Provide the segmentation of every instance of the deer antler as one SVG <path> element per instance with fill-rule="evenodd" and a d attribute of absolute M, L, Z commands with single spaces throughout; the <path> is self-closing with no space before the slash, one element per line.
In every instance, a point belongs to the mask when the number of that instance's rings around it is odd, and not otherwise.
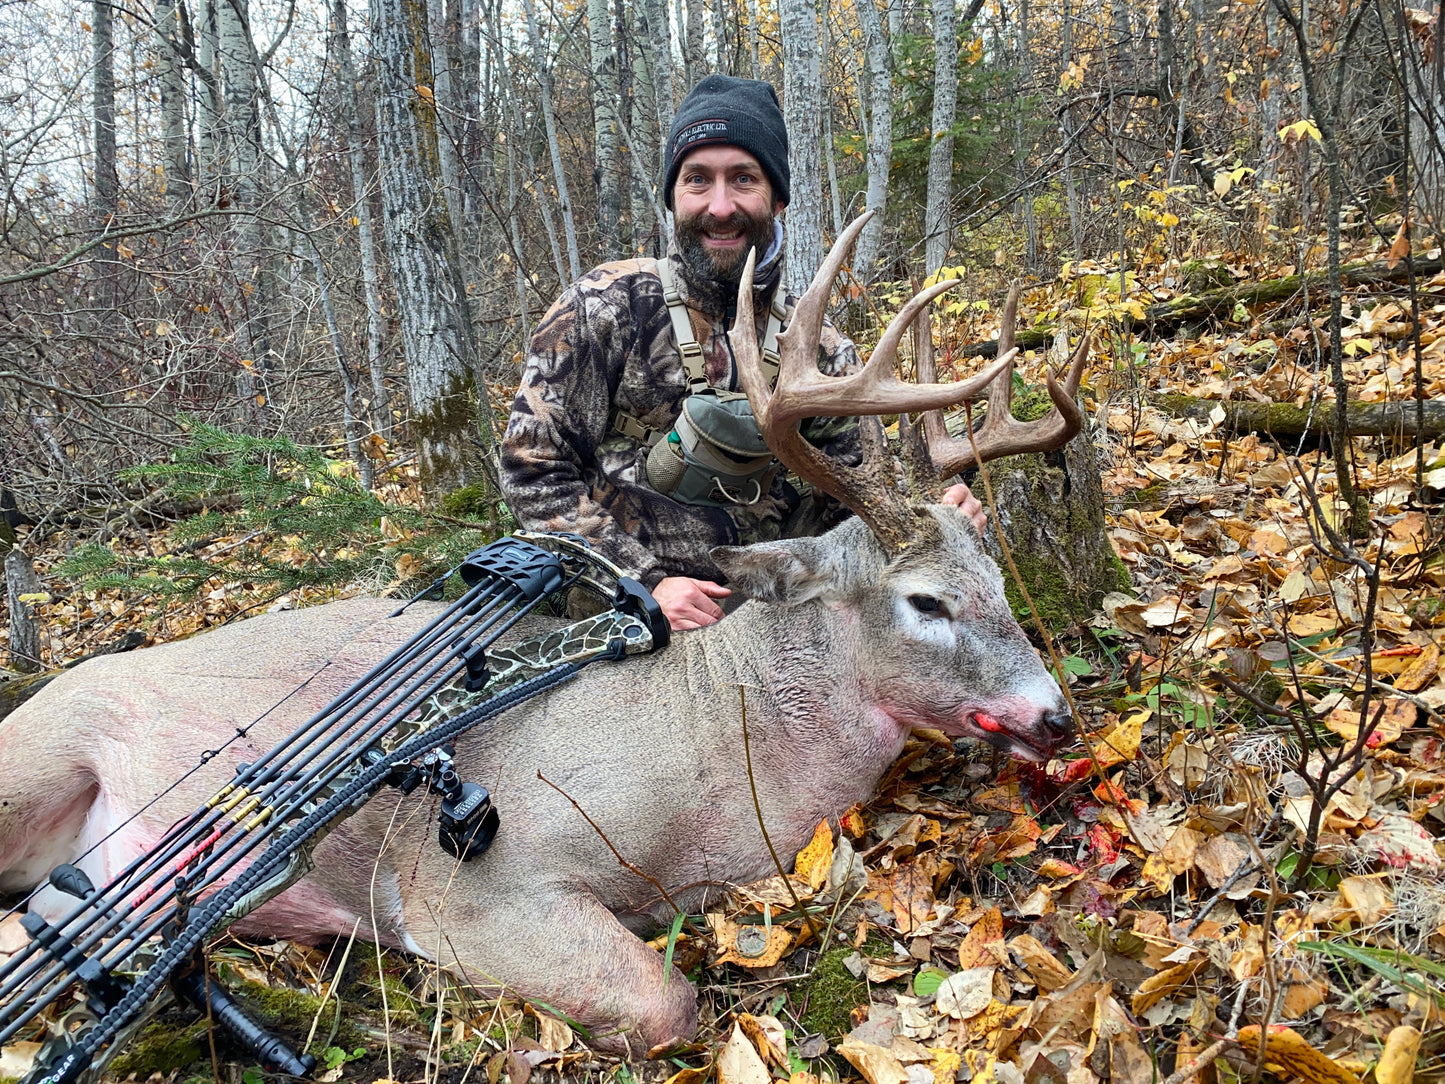
<path fill-rule="evenodd" d="M 902 552 L 916 532 L 916 514 L 886 446 L 876 415 L 928 412 L 942 432 L 941 410 L 989 392 L 992 416 L 997 395 L 1006 396 L 1016 350 L 1012 346 L 1012 317 L 1007 318 L 1009 342 L 1001 342 L 997 360 L 971 379 L 949 384 L 932 383 L 930 345 L 928 382 L 915 384 L 899 380 L 894 374 L 898 344 L 933 299 L 958 284 L 957 280 L 942 281 L 914 295 L 891 321 L 862 370 L 845 376 L 827 376 L 817 369 L 817 355 L 826 304 L 835 277 L 872 212 L 864 212 L 839 236 L 803 297 L 798 300 L 788 329 L 778 336 L 779 371 L 775 387 L 770 389 L 761 365 L 751 298 L 755 252 L 748 256 L 740 283 L 737 315 L 730 335 L 741 383 L 765 441 L 777 457 L 804 480 L 838 499 L 868 524 L 876 538 L 893 553 Z M 797 426 L 806 417 L 859 415 L 864 459 L 856 468 L 832 458 L 803 438 Z M 1076 359 L 1067 396 L 1049 383 L 1056 404 L 1070 412 L 1035 447 L 1058 447 L 1082 426 L 1082 416 L 1072 401 L 1083 357 Z M 981 452 L 983 458 L 1025 450 L 1011 429 L 999 452 Z M 945 442 L 946 464 L 954 464 L 956 449 Z M 954 466 L 939 476 L 948 477 L 963 467 Z M 1001 412 L 1007 417 L 1007 399 Z"/>
<path fill-rule="evenodd" d="M 922 419 L 930 455 L 942 478 L 948 478 L 980 462 L 1027 452 L 1051 451 L 1062 446 L 1083 429 L 1083 415 L 1075 400 L 1090 344 L 1089 335 L 1084 335 L 1074 353 L 1062 387 L 1046 369 L 1046 385 L 1054 406 L 1048 415 L 1025 423 L 1011 416 L 1013 358 L 1017 352 L 1014 344 L 1019 287 L 1011 287 L 1001 315 L 998 356 L 1011 358 L 1007 371 L 999 372 L 988 390 L 988 408 L 982 426 L 973 433 L 972 443 L 966 435 L 960 438 L 948 436 L 941 411 L 931 411 Z M 928 317 L 926 312 L 918 320 L 919 332 L 915 339 L 919 380 L 934 380 L 934 363 Z"/>
<path fill-rule="evenodd" d="M 857 468 L 833 459 L 801 437 L 798 424 L 807 417 L 897 414 L 948 407 L 981 393 L 994 376 L 1007 368 L 1012 359 L 1002 358 L 972 380 L 949 385 L 904 383 L 893 375 L 898 343 L 919 313 L 935 297 L 957 284 L 956 279 L 939 283 L 913 297 L 888 326 L 863 369 L 847 376 L 829 376 L 818 371 L 817 354 L 827 300 L 837 273 L 871 212 L 857 218 L 836 241 L 807 291 L 796 304 L 788 329 L 778 337 L 779 371 L 775 387 L 770 389 L 760 361 L 751 297 L 755 253 L 749 254 L 740 283 L 737 315 L 730 335 L 740 378 L 765 441 L 777 457 L 804 480 L 838 499 L 865 521 L 884 547 L 900 553 L 915 533 L 915 517 L 906 493 L 899 490 L 896 471 L 877 423 L 860 425 L 865 456 Z"/>

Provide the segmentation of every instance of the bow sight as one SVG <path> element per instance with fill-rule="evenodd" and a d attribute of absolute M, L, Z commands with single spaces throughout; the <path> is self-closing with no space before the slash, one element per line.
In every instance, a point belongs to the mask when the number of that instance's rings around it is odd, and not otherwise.
<path fill-rule="evenodd" d="M 588 663 L 656 650 L 668 642 L 669 624 L 650 594 L 575 536 L 519 532 L 471 553 L 457 570 L 467 590 L 410 639 L 260 759 L 237 766 L 235 777 L 110 882 L 98 890 L 76 866 L 60 866 L 48 877 L 50 886 L 78 901 L 72 910 L 50 921 L 31 911 L 21 919 L 31 939 L 0 971 L 0 1044 L 41 1025 L 39 1016 L 78 983 L 84 1001 L 53 1024 L 25 1084 L 63 1084 L 99 1070 L 159 1006 L 167 990 L 220 1021 L 266 1068 L 295 1075 L 307 1075 L 316 1064 L 255 1024 L 205 971 L 199 952 L 205 938 L 249 913 L 298 880 L 311 868 L 311 853 L 328 832 L 387 784 L 409 793 L 422 786 L 440 796 L 439 846 L 462 862 L 482 856 L 503 824 L 486 789 L 457 775 L 450 744 L 458 735 L 569 679 Z M 540 601 L 581 586 L 600 598 L 606 607 L 593 617 L 500 647 L 496 644 Z"/>

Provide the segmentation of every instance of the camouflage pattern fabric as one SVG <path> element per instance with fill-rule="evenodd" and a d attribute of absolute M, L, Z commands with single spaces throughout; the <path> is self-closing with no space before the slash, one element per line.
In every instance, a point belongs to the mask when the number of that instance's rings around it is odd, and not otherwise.
<path fill-rule="evenodd" d="M 665 576 L 682 575 L 719 581 L 722 575 L 707 555 L 713 546 L 743 544 L 818 531 L 842 515 L 831 501 L 816 509 L 779 472 L 769 493 L 753 505 L 718 507 L 681 505 L 646 485 L 646 445 L 611 430 L 610 419 L 614 405 L 659 432 L 671 430 L 687 394 L 686 380 L 658 278 L 648 270 L 651 260 L 624 260 L 598 266 L 567 289 L 544 317 L 533 337 L 501 452 L 501 490 L 518 522 L 528 530 L 573 531 L 651 589 Z M 739 387 L 727 332 L 735 299 L 712 282 L 697 283 L 674 252 L 668 258 L 705 355 L 705 374 L 714 387 L 733 391 Z M 827 418 L 807 421 L 803 434 L 815 444 L 855 464 L 860 456 L 855 420 Z M 834 375 L 859 367 L 854 345 L 827 323 L 820 339 L 819 368 Z M 771 293 L 780 275 L 780 258 L 760 270 L 755 288 L 756 324 L 761 337 Z"/>

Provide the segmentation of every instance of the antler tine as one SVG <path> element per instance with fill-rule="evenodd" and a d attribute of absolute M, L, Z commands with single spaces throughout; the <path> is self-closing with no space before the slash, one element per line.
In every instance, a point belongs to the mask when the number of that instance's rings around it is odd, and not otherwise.
<path fill-rule="evenodd" d="M 999 341 L 1000 360 L 1008 356 L 1008 369 L 998 373 L 989 391 L 987 413 L 983 424 L 973 435 L 973 439 L 948 437 L 940 425 L 928 427 L 930 452 L 942 477 L 947 478 L 981 462 L 1016 454 L 1054 450 L 1064 445 L 1083 429 L 1084 418 L 1075 398 L 1089 351 L 1090 339 L 1086 333 L 1072 356 L 1066 378 L 1062 387 L 1046 369 L 1046 386 L 1054 407 L 1049 414 L 1029 422 L 1014 420 L 1011 411 L 1013 362 L 1018 352 L 1014 346 L 1016 317 L 1019 289 L 1013 286 L 1003 309 Z"/>

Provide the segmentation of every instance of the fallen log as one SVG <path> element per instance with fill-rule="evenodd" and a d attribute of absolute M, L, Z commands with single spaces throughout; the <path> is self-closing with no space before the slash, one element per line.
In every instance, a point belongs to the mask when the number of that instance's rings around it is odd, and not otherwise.
<path fill-rule="evenodd" d="M 1292 404 L 1233 400 L 1227 401 L 1204 399 L 1181 394 L 1164 394 L 1149 397 L 1153 404 L 1174 415 L 1205 419 L 1216 407 L 1225 409 L 1225 425 L 1237 432 L 1250 432 L 1278 436 L 1328 435 L 1336 424 L 1334 403 L 1322 403 L 1312 410 Z M 1424 425 L 1420 426 L 1416 402 L 1410 401 L 1373 403 L 1352 401 L 1347 404 L 1346 417 L 1349 436 L 1388 436 L 1413 439 L 1418 431 L 1428 441 L 1445 437 L 1445 400 L 1431 399 L 1424 402 Z"/>
<path fill-rule="evenodd" d="M 1232 313 L 1239 304 L 1248 306 L 1286 301 L 1303 290 L 1318 292 L 1328 287 L 1328 272 L 1320 270 L 1259 282 L 1243 283 L 1194 295 L 1183 295 L 1145 307 L 1145 321 L 1132 323 L 1149 338 L 1171 331 L 1183 323 Z M 1383 260 L 1352 263 L 1341 268 L 1342 281 L 1348 286 L 1360 287 L 1388 283 L 1400 284 L 1408 281 L 1409 269 L 1403 260 L 1392 268 Z M 1057 328 L 1050 326 L 1017 331 L 1015 342 L 1020 350 L 1037 349 L 1052 344 Z M 994 357 L 997 353 L 997 339 L 961 347 L 953 351 L 955 357 Z M 1415 260 L 1414 268 L 1417 278 L 1437 273 L 1445 266 L 1440 258 Z"/>

